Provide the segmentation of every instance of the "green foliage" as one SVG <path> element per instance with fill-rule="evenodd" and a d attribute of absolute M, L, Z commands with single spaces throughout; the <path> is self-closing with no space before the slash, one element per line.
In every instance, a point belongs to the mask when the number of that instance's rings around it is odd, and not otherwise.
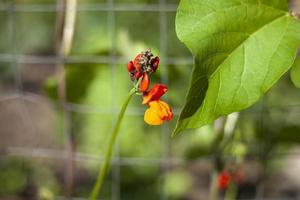
<path fill-rule="evenodd" d="M 0 165 L 0 196 L 9 195 L 11 195 L 20 192 L 26 184 L 26 173 L 24 173 L 24 171 L 26 172 L 26 167 L 23 163 L 16 160 L 7 161 L 6 159 L 7 162 L 1 162 Z"/>
<path fill-rule="evenodd" d="M 300 88 L 300 57 L 297 57 L 292 67 L 291 72 L 291 79 L 294 84 L 297 88 Z"/>
<path fill-rule="evenodd" d="M 166 179 L 165 182 L 163 189 L 168 196 L 172 199 L 181 199 L 184 194 L 188 191 L 192 184 L 192 179 L 191 175 L 183 171 L 176 170 L 178 171 L 173 171 L 167 174 L 165 178 Z"/>
<path fill-rule="evenodd" d="M 176 20 L 176 29 L 179 39 L 188 47 L 195 57 L 195 63 L 185 106 L 182 111 L 174 133 L 187 129 L 200 127 L 210 123 L 217 118 L 224 115 L 247 108 L 253 104 L 268 90 L 275 84 L 278 80 L 293 64 L 300 39 L 300 23 L 287 13 L 288 7 L 287 2 L 275 0 L 269 1 L 218 0 L 213 2 L 206 0 L 202 1 L 194 0 L 181 0 L 177 13 Z"/>
<path fill-rule="evenodd" d="M 81 101 L 85 96 L 88 88 L 91 83 L 96 75 L 96 71 L 98 71 L 101 66 L 96 64 L 74 64 L 70 65 L 67 65 L 66 76 L 66 86 L 67 100 L 68 102 L 77 103 Z M 45 83 L 45 90 L 48 96 L 55 100 L 59 99 L 58 98 L 58 81 L 56 77 L 49 77 Z"/>
<path fill-rule="evenodd" d="M 290 143 L 295 144 L 300 143 L 300 128 L 299 126 L 291 125 L 289 126 L 285 126 L 280 129 L 273 140 L 277 143 Z"/>
<path fill-rule="evenodd" d="M 109 37 L 107 27 L 107 12 L 78 12 L 77 15 L 75 27 L 75 31 L 72 45 L 71 54 L 79 55 L 89 55 L 99 53 L 107 52 L 109 48 Z"/>
<path fill-rule="evenodd" d="M 44 162 L 40 162 L 36 160 L 27 160 L 23 158 L 22 159 L 15 157 L 17 158 L 6 158 L 0 161 L 0 196 L 5 196 L 17 194 L 23 192 L 27 185 L 31 185 L 37 188 L 39 192 L 41 199 L 55 199 L 50 196 L 54 196 L 58 190 L 56 178 L 52 169 L 48 164 Z"/>

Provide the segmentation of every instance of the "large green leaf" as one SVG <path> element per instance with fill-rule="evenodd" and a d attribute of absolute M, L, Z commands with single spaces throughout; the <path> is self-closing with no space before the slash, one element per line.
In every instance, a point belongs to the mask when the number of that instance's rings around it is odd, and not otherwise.
<path fill-rule="evenodd" d="M 300 23 L 288 13 L 288 5 L 286 1 L 278 0 L 181 0 L 177 11 L 176 22 L 176 31 L 179 38 L 190 50 L 194 56 L 195 62 L 189 89 L 185 105 L 179 118 L 174 134 L 186 129 L 195 128 L 208 124 L 219 117 L 237 111 L 244 109 L 255 103 L 291 66 L 295 58 L 297 48 L 300 41 Z"/>

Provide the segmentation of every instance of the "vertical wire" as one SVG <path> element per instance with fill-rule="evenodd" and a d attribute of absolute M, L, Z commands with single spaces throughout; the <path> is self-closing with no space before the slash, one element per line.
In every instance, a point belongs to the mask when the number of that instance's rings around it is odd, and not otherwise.
<path fill-rule="evenodd" d="M 167 59 L 167 17 L 165 9 L 166 5 L 166 0 L 159 0 L 159 20 L 160 48 L 160 52 L 162 59 L 161 66 L 161 78 L 162 82 L 168 85 L 168 66 L 166 66 L 166 63 L 169 63 L 164 59 Z M 170 138 L 169 129 L 170 129 L 168 124 L 164 124 L 162 127 L 161 133 L 162 149 L 162 153 L 161 157 L 164 162 L 162 162 L 163 167 L 161 168 L 163 169 L 161 179 L 161 183 L 160 181 L 161 187 L 159 188 L 164 188 L 163 186 L 165 182 L 165 176 L 168 172 L 169 164 L 169 136 Z M 163 200 L 167 200 L 168 198 L 162 189 L 160 199 Z"/>
<path fill-rule="evenodd" d="M 15 6 L 14 1 L 10 1 L 9 4 L 9 10 L 8 10 L 11 22 L 10 23 L 11 41 L 12 47 L 11 51 L 12 56 L 11 67 L 13 69 L 14 73 L 15 87 L 16 93 L 22 97 L 24 94 L 24 90 L 22 82 L 22 78 L 21 76 L 20 69 L 17 63 L 17 37 L 16 22 L 16 18 L 15 14 L 14 9 Z M 30 132 L 34 133 L 35 136 L 37 136 L 37 131 L 30 114 L 26 105 L 25 99 L 24 98 L 19 98 L 20 104 L 20 114 L 22 118 L 22 120 L 27 121 L 29 122 L 30 128 Z"/>
<path fill-rule="evenodd" d="M 116 77 L 118 74 L 118 72 L 115 59 L 116 51 L 116 46 L 115 39 L 116 41 L 115 21 L 114 0 L 107 0 L 108 10 L 107 22 L 108 26 L 108 35 L 110 36 L 109 41 L 109 63 L 111 78 L 111 89 L 113 92 L 113 96 L 111 104 L 112 104 L 112 124 L 114 124 L 116 120 L 117 114 L 117 96 L 118 98 L 117 89 Z M 112 200 L 119 200 L 120 198 L 120 162 L 119 141 L 117 138 L 113 152 L 114 164 L 113 162 L 111 168 L 112 172 Z"/>
<path fill-rule="evenodd" d="M 17 55 L 16 32 L 16 22 L 14 10 L 14 1 L 10 1 L 9 3 L 9 7 L 8 11 L 10 18 L 11 22 L 10 23 L 11 41 L 12 47 L 11 51 L 12 56 L 11 67 L 13 68 L 14 72 L 15 87 L 16 91 L 18 94 L 22 93 L 23 89 L 23 87 L 22 82 L 17 63 Z"/>
<path fill-rule="evenodd" d="M 24 98 L 22 98 L 23 94 L 23 89 L 22 78 L 20 72 L 20 70 L 17 63 L 17 41 L 16 18 L 14 10 L 15 5 L 14 1 L 10 1 L 9 4 L 8 8 L 8 12 L 10 19 L 10 27 L 9 25 L 11 36 L 11 41 L 12 47 L 11 52 L 12 56 L 11 67 L 14 71 L 15 89 L 16 93 L 22 97 L 18 99 L 19 101 L 19 107 L 18 112 L 19 112 L 23 122 L 25 122 L 24 124 L 26 127 L 26 120 L 30 126 L 29 131 L 30 132 L 37 137 L 37 131 L 30 114 L 27 108 L 26 103 Z M 27 182 L 27 184 L 30 180 L 30 173 L 26 174 Z M 25 170 L 25 162 L 23 162 L 23 167 Z"/>

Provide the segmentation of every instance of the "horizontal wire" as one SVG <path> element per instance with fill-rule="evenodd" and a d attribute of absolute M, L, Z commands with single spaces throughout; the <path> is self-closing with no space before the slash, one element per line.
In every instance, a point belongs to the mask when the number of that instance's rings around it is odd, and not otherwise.
<path fill-rule="evenodd" d="M 159 11 L 168 12 L 175 12 L 177 8 L 178 4 L 168 4 L 164 7 L 160 7 L 159 4 L 138 4 L 134 3 L 128 4 L 117 4 L 113 6 L 111 6 L 106 3 L 95 3 L 91 4 L 80 4 L 78 5 L 76 10 L 79 11 L 126 11 L 133 12 L 131 11 L 150 12 L 161 12 Z M 54 4 L 15 4 L 13 10 L 13 11 L 18 12 L 56 12 L 64 9 L 62 7 L 58 7 Z M 6 11 L 9 9 L 9 5 L 4 3 L 0 3 L 0 11 Z"/>
<path fill-rule="evenodd" d="M 76 55 L 72 56 L 69 56 L 64 59 L 62 59 L 56 56 L 28 55 L 18 55 L 4 54 L 0 54 L 0 62 L 9 62 L 16 61 L 17 63 L 28 64 L 48 64 L 69 63 L 69 64 L 76 63 L 90 63 L 107 64 L 111 64 L 113 61 L 113 64 L 121 64 L 123 65 L 128 62 L 128 58 L 124 57 L 112 56 L 100 56 L 102 55 L 96 56 L 80 56 Z M 192 65 L 193 61 L 192 57 L 167 57 L 164 62 L 168 65 Z"/>
<path fill-rule="evenodd" d="M 199 163 L 205 161 L 210 161 L 214 157 L 209 156 L 199 157 L 196 159 L 190 160 L 186 160 L 180 157 L 171 157 L 167 160 L 162 157 L 155 158 L 133 157 L 121 157 L 114 156 L 112 159 L 112 164 L 117 165 L 127 166 L 134 165 L 167 165 L 171 164 L 176 165 L 184 165 L 188 163 Z M 68 155 L 66 150 L 62 150 L 43 148 L 35 148 L 13 147 L 9 147 L 1 152 L 0 156 L 4 157 L 11 156 L 17 156 L 33 158 L 64 159 L 66 159 Z M 98 163 L 101 163 L 103 159 L 103 156 L 88 154 L 86 153 L 76 152 L 74 158 L 75 161 L 79 162 L 94 161 Z M 292 152 L 278 152 L 268 156 L 268 159 L 274 159 L 272 160 L 280 159 L 284 159 L 280 156 L 291 156 L 292 159 L 299 159 L 300 154 L 299 150 Z M 252 154 L 247 156 L 250 158 L 255 158 L 255 156 L 259 156 L 258 154 L 256 155 Z M 229 155 L 224 155 L 225 158 L 233 158 L 233 156 Z"/>
<path fill-rule="evenodd" d="M 7 94 L 2 94 L 0 97 L 0 103 L 2 103 L 18 99 L 22 99 L 30 102 L 38 104 L 47 103 L 49 104 L 55 109 L 59 107 L 59 102 L 50 99 L 44 96 L 37 94 L 29 92 L 24 92 L 23 90 L 22 94 L 15 93 Z M 111 114 L 112 111 L 117 113 L 120 109 L 120 107 L 116 107 L 106 106 L 105 107 L 90 105 L 80 104 L 67 102 L 65 106 L 68 111 L 80 113 L 84 113 L 89 114 L 89 113 L 102 114 Z M 140 116 L 144 115 L 144 107 L 128 107 L 127 112 L 126 110 L 126 115 L 133 116 Z M 266 109 L 272 110 L 281 109 L 291 109 L 300 108 L 300 104 L 292 104 L 290 105 L 272 105 L 266 106 Z M 182 108 L 178 107 L 174 107 L 173 109 L 174 115 L 179 115 L 180 112 Z M 250 110 L 248 110 L 248 114 L 260 114 L 260 111 Z M 293 113 L 300 113 L 300 109 L 298 110 L 294 110 Z M 283 112 L 283 110 L 279 110 L 279 112 Z M 289 110 L 286 112 L 290 112 Z"/>
<path fill-rule="evenodd" d="M 67 156 L 67 151 L 63 150 L 50 149 L 40 148 L 29 148 L 13 147 L 9 147 L 6 151 L 2 153 L 2 156 L 13 156 L 32 157 L 41 158 L 62 159 L 66 159 L 68 155 Z M 177 165 L 185 163 L 183 162 L 185 161 L 181 158 L 173 158 L 167 162 L 167 161 L 161 158 L 153 158 L 133 157 L 112 157 L 112 164 L 116 164 L 124 166 L 129 165 L 154 165 L 175 164 Z M 79 162 L 92 161 L 98 162 L 102 162 L 103 158 L 103 156 L 89 154 L 76 152 L 74 157 L 75 161 Z"/>
<path fill-rule="evenodd" d="M 22 94 L 13 93 L 11 94 L 1 95 L 0 98 L 0 104 L 9 101 L 20 99 L 22 99 L 33 103 L 40 104 L 48 103 L 49 104 L 55 109 L 59 107 L 59 102 L 53 101 L 46 97 L 41 95 L 28 92 L 22 92 Z M 67 102 L 65 105 L 67 110 L 73 112 L 84 113 L 107 114 L 111 114 L 111 112 L 119 112 L 119 111 L 121 107 L 117 107 L 105 106 L 105 107 L 89 105 L 79 104 Z M 128 107 L 127 112 L 126 110 L 126 115 L 135 116 L 139 116 L 144 115 L 144 107 L 140 106 L 142 107 Z M 174 115 L 178 115 L 180 111 L 180 108 L 175 108 L 173 109 Z"/>

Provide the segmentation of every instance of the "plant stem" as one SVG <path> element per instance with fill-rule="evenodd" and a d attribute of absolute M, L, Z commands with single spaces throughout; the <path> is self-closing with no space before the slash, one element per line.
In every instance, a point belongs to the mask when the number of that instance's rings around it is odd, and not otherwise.
<path fill-rule="evenodd" d="M 218 198 L 219 191 L 217 182 L 218 180 L 217 181 L 218 177 L 218 172 L 217 170 L 213 170 L 212 174 L 211 175 L 211 181 L 209 191 L 209 200 L 217 200 Z"/>
<path fill-rule="evenodd" d="M 95 200 L 98 196 L 102 187 L 109 165 L 112 154 L 113 148 L 119 131 L 120 125 L 122 121 L 124 115 L 129 102 L 134 94 L 135 94 L 137 90 L 136 87 L 133 87 L 129 92 L 123 104 L 116 123 L 113 130 L 109 141 L 109 145 L 104 158 L 104 161 L 101 166 L 99 170 L 99 173 L 97 179 L 95 183 L 92 191 L 90 195 L 89 200 Z"/>
<path fill-rule="evenodd" d="M 237 196 L 237 187 L 234 183 L 230 183 L 227 190 L 225 194 L 224 200 L 235 200 Z"/>

